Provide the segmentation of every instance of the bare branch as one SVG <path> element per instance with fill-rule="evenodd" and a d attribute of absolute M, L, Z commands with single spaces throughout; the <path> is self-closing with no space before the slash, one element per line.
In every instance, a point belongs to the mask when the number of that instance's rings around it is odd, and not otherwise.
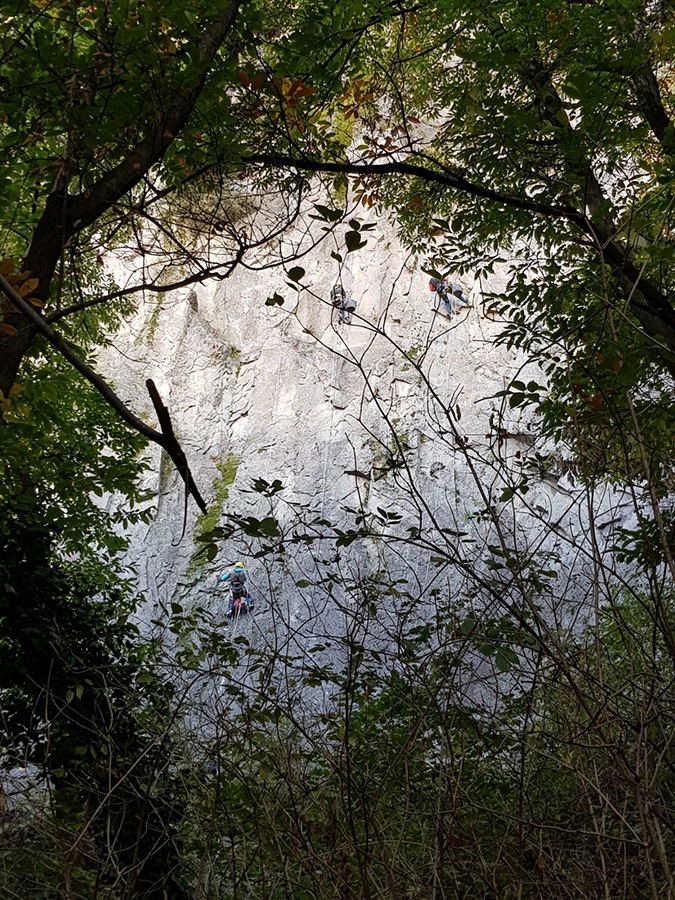
<path fill-rule="evenodd" d="M 244 164 L 258 164 L 274 166 L 282 168 L 295 168 L 302 171 L 357 175 L 364 174 L 376 177 L 394 174 L 407 175 L 456 189 L 474 196 L 494 201 L 502 205 L 540 214 L 545 216 L 574 221 L 583 218 L 582 213 L 570 206 L 556 206 L 538 203 L 516 195 L 502 193 L 469 181 L 458 173 L 454 172 L 438 163 L 439 170 L 435 171 L 426 167 L 410 163 L 399 161 L 384 163 L 355 163 L 348 160 L 337 162 L 326 161 L 304 157 L 297 158 L 282 154 L 256 154 L 240 158 Z"/>
<path fill-rule="evenodd" d="M 194 483 L 185 455 L 174 434 L 168 412 L 161 400 L 153 383 L 148 380 L 147 385 L 156 410 L 162 431 L 158 432 L 133 413 L 105 381 L 102 377 L 81 360 L 62 336 L 56 332 L 32 306 L 28 301 L 21 297 L 4 276 L 0 275 L 0 289 L 19 311 L 79 373 L 84 376 L 126 423 L 149 440 L 161 446 L 171 458 L 185 483 L 186 489 L 192 496 L 203 514 L 207 512 L 206 505 Z"/>
<path fill-rule="evenodd" d="M 144 283 L 125 288 L 102 296 L 89 299 L 57 311 L 46 318 L 45 321 L 50 324 L 75 313 L 141 292 L 166 293 L 183 288 L 196 283 L 200 283 L 210 278 L 220 277 L 215 268 L 191 275 L 179 281 L 163 285 Z"/>

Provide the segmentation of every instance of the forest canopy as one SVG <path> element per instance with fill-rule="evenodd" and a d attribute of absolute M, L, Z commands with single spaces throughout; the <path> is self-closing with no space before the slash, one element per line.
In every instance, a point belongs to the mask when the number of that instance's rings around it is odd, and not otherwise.
<path fill-rule="evenodd" d="M 176 283 L 227 277 L 253 250 L 294 221 L 317 174 L 335 193 L 335 209 L 347 214 L 350 203 L 396 213 L 404 238 L 437 269 L 488 271 L 503 257 L 512 260 L 510 289 L 495 301 L 511 322 L 505 339 L 525 347 L 550 367 L 554 399 L 544 409 L 548 426 L 563 431 L 571 413 L 604 433 L 611 452 L 599 463 L 615 474 L 623 470 L 611 423 L 616 415 L 630 431 L 632 414 L 621 397 L 628 386 L 638 389 L 634 412 L 661 464 L 670 414 L 667 399 L 643 395 L 648 386 L 669 381 L 675 367 L 675 315 L 670 298 L 672 265 L 671 202 L 673 135 L 670 100 L 673 31 L 670 5 L 656 2 L 468 3 L 446 0 L 407 7 L 400 3 L 301 3 L 282 9 L 263 3 L 200 3 L 195 12 L 170 3 L 4 2 L 0 95 L 3 279 L 4 289 L 0 386 L 6 399 L 37 334 L 75 357 L 85 329 L 111 326 L 131 309 L 100 272 L 101 251 L 134 237 L 142 244 L 150 228 L 163 233 L 166 273 L 182 272 Z M 248 192 L 284 197 L 286 212 L 244 229 L 232 200 L 243 177 Z M 193 210 L 192 226 L 219 238 L 218 247 L 191 247 L 173 213 L 183 202 Z M 107 393 L 106 399 L 135 428 L 167 448 L 170 442 Z M 168 291 L 173 278 L 158 278 L 156 269 L 136 287 Z"/>
<path fill-rule="evenodd" d="M 666 0 L 396 0 L 201 1 L 191 6 L 168 0 L 0 0 L 0 412 L 0 765 L 36 765 L 44 795 L 27 818 L 0 804 L 0 880 L 11 896 L 72 898 L 361 897 L 662 897 L 674 895 L 673 743 L 675 403 L 675 244 L 673 236 L 675 9 Z M 496 537 L 475 550 L 473 569 L 461 555 L 465 531 L 418 526 L 401 535 L 398 510 L 357 510 L 349 531 L 322 517 L 286 536 L 273 514 L 283 480 L 253 485 L 271 507 L 265 519 L 237 518 L 202 535 L 205 552 L 237 533 L 268 566 L 283 566 L 289 543 L 303 544 L 320 569 L 327 534 L 337 551 L 359 541 L 418 547 L 468 578 L 465 596 L 433 595 L 435 614 L 419 622 L 415 589 L 384 570 L 354 582 L 330 572 L 295 584 L 335 602 L 337 588 L 348 596 L 338 666 L 325 663 L 320 644 L 298 677 L 291 658 L 230 637 L 211 609 L 167 602 L 164 643 L 142 636 L 133 614 L 140 600 L 118 561 L 125 529 L 153 515 L 140 485 L 145 440 L 161 444 L 203 512 L 205 505 L 160 394 L 148 383 L 158 428 L 126 404 L 97 372 L 97 352 L 149 293 L 167 294 L 256 265 L 271 244 L 309 216 L 328 232 L 346 227 L 345 253 L 368 253 L 359 215 L 394 219 L 401 237 L 430 275 L 507 273 L 505 290 L 484 295 L 484 309 L 504 323 L 499 340 L 537 366 L 545 385 L 513 379 L 500 395 L 505 410 L 533 407 L 547 438 L 563 446 L 592 511 L 595 486 L 610 482 L 627 490 L 637 523 L 605 553 L 590 515 L 588 616 L 573 624 L 558 615 L 567 598 L 545 553 L 518 543 L 504 524 L 528 489 L 522 478 L 474 514 Z M 121 286 L 109 276 L 105 256 L 130 246 L 139 252 L 138 282 Z M 390 477 L 419 502 L 400 439 L 394 434 Z M 384 656 L 367 641 L 393 603 L 400 612 Z M 436 396 L 446 435 L 457 436 L 457 414 Z M 292 255 L 274 260 L 296 284 L 305 272 Z M 468 672 L 489 690 L 464 691 Z M 108 512 L 100 497 L 124 497 Z"/>

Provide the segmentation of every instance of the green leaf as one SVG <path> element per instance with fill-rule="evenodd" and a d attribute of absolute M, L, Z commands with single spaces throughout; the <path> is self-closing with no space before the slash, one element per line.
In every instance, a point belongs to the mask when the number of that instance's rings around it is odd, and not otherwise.
<path fill-rule="evenodd" d="M 348 546 L 359 537 L 359 533 L 354 531 L 348 531 L 350 532 L 343 533 L 339 535 L 335 542 L 337 547 L 346 547 Z"/>
<path fill-rule="evenodd" d="M 217 545 L 213 544 L 209 544 L 206 548 L 206 556 L 208 561 L 211 562 L 214 560 L 217 555 L 218 551 Z"/>
<path fill-rule="evenodd" d="M 268 297 L 265 302 L 265 305 L 270 306 L 276 306 L 274 305 L 282 306 L 285 301 L 284 297 L 279 294 L 275 292 L 272 297 Z"/>
<path fill-rule="evenodd" d="M 424 268 L 423 266 L 422 270 L 425 274 L 438 279 L 442 280 L 443 276 L 440 271 L 433 267 L 429 268 Z"/>
<path fill-rule="evenodd" d="M 269 516 L 261 520 L 259 524 L 259 531 L 263 534 L 270 537 L 275 537 L 280 535 L 280 532 L 277 520 L 273 517 Z"/>
<path fill-rule="evenodd" d="M 502 672 L 506 672 L 510 670 L 511 666 L 510 662 L 506 658 L 503 654 L 502 651 L 498 651 L 495 656 L 495 664 L 498 670 Z"/>
<path fill-rule="evenodd" d="M 342 211 L 336 209 L 332 209 L 323 205 L 317 204 L 314 207 L 319 214 L 318 218 L 331 222 L 337 222 L 343 215 Z"/>
<path fill-rule="evenodd" d="M 332 222 L 336 222 L 340 220 L 343 214 L 343 211 L 338 209 L 330 209 L 326 207 L 321 207 L 321 209 L 325 211 L 325 215 L 328 220 Z"/>
<path fill-rule="evenodd" d="M 494 657 L 496 667 L 502 672 L 509 672 L 512 666 L 518 664 L 518 657 L 516 653 L 509 648 L 503 647 L 498 649 Z"/>
<path fill-rule="evenodd" d="M 299 282 L 305 274 L 305 269 L 299 266 L 297 266 L 290 269 L 287 274 L 290 279 L 295 282 Z"/>
<path fill-rule="evenodd" d="M 361 248 L 367 244 L 367 240 L 362 240 L 360 234 L 355 231 L 350 231 L 345 233 L 345 240 L 347 248 L 347 252 L 353 252 Z"/>
<path fill-rule="evenodd" d="M 469 616 L 461 623 L 460 628 L 460 632 L 464 635 L 468 635 L 474 630 L 476 626 L 476 621 L 474 617 Z"/>

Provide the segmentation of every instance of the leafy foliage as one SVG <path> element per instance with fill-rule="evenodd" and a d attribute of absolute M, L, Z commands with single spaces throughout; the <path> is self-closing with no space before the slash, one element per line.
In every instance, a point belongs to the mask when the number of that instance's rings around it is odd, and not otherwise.
<path fill-rule="evenodd" d="M 169 766 L 171 739 L 166 732 L 172 692 L 157 667 L 156 647 L 143 641 L 131 617 L 135 607 L 124 588 L 104 566 L 80 559 L 56 561 L 50 532 L 35 506 L 18 516 L 5 508 L 0 531 L 0 703 L 1 714 L 0 755 L 3 767 L 22 766 L 28 760 L 37 765 L 40 781 L 48 790 L 35 807 L 13 809 L 3 824 L 3 834 L 18 839 L 14 853 L 3 858 L 4 889 L 28 897 L 46 896 L 54 871 L 70 871 L 74 890 L 91 892 L 97 883 L 112 885 L 120 870 L 131 867 L 124 883 L 139 896 L 149 896 L 159 885 L 172 886 L 176 852 L 172 832 L 182 807 Z M 82 848 L 63 859 L 63 842 Z"/>
<path fill-rule="evenodd" d="M 78 374 L 60 359 L 37 344 L 35 357 L 25 364 L 23 380 L 5 406 L 4 416 L 10 425 L 0 429 L 0 497 L 5 509 L 20 515 L 39 516 L 49 533 L 57 538 L 61 552 L 85 556 L 104 551 L 110 560 L 127 545 L 124 537 L 113 528 L 147 520 L 152 511 L 147 496 L 138 488 L 138 479 L 145 466 L 139 457 L 145 442 L 128 430 L 94 390 L 82 382 Z M 117 493 L 128 498 L 110 514 L 99 501 L 105 493 Z"/>
<path fill-rule="evenodd" d="M 664 74 L 672 68 L 672 13 L 640 2 L 588 4 L 566 3 L 554 10 L 537 2 L 478 5 L 451 1 L 426 5 L 392 54 L 402 68 L 379 88 L 390 98 L 391 115 L 367 151 L 375 163 L 385 157 L 382 140 L 387 134 L 404 158 L 440 166 L 466 186 L 392 177 L 379 180 L 379 202 L 395 207 L 407 240 L 439 269 L 489 274 L 506 261 L 512 272 L 504 293 L 494 297 L 490 309 L 509 321 L 501 340 L 528 351 L 548 372 L 550 392 L 543 403 L 544 425 L 552 436 L 575 443 L 583 475 L 602 472 L 631 480 L 655 476 L 664 492 L 672 483 L 672 443 L 665 436 L 671 432 L 672 357 L 663 348 L 670 346 L 672 322 L 671 152 L 670 83 Z M 658 290 L 664 329 L 657 334 L 644 316 L 652 301 L 636 296 Z M 439 123 L 433 134 L 410 125 L 418 117 Z M 622 247 L 620 259 L 612 257 L 611 241 Z M 539 204 L 539 214 L 526 208 L 529 201 Z"/>
<path fill-rule="evenodd" d="M 396 212 L 403 238 L 433 273 L 505 274 L 505 289 L 487 300 L 487 312 L 504 318 L 503 344 L 523 350 L 544 375 L 514 379 L 498 396 L 510 410 L 536 406 L 549 436 L 574 450 L 574 468 L 590 491 L 601 478 L 624 482 L 633 490 L 636 523 L 602 548 L 592 522 L 588 616 L 571 580 L 560 599 L 556 551 L 519 540 L 518 523 L 532 485 L 524 466 L 484 496 L 469 524 L 427 510 L 408 480 L 411 515 L 379 505 L 348 511 L 352 521 L 333 522 L 284 498 L 282 479 L 253 481 L 262 508 L 218 519 L 236 468 L 233 458 L 221 463 L 214 506 L 200 524 L 201 557 L 213 561 L 223 541 L 234 538 L 287 582 L 292 551 L 315 552 L 314 571 L 293 574 L 292 585 L 344 617 L 345 635 L 294 635 L 272 654 L 198 606 L 168 601 L 166 625 L 185 705 L 173 701 L 132 624 L 112 562 L 124 543 L 115 527 L 148 518 L 137 484 L 141 444 L 118 425 L 111 412 L 41 343 L 8 300 L 2 306 L 0 499 L 3 505 L 0 688 L 7 759 L 28 753 L 51 773 L 54 801 L 17 854 L 2 855 L 11 891 L 29 864 L 33 895 L 115 896 L 385 897 L 647 897 L 673 895 L 672 690 L 673 640 L 672 549 L 674 314 L 673 307 L 673 10 L 641 0 L 545 3 L 535 0 L 423 0 L 412 9 L 378 0 L 231 5 L 208 1 L 191 11 L 174 2 L 38 2 L 1 5 L 0 114 L 3 275 L 87 357 L 129 310 L 101 273 L 100 251 L 133 239 L 155 288 L 232 271 L 246 253 L 294 221 L 318 172 L 326 195 L 309 197 L 319 233 L 340 232 L 338 263 L 367 246 L 369 229 L 348 207 Z M 427 593 L 383 570 L 355 578 L 343 563 L 365 547 L 426 553 L 436 586 Z M 408 445 L 390 421 L 392 442 L 372 479 L 406 487 Z M 284 259 L 289 289 L 300 291 L 307 271 L 295 259 Z M 129 499 L 111 518 L 94 498 L 114 491 Z M 405 357 L 422 378 L 424 352 L 416 346 Z M 462 573 L 462 591 L 450 592 L 447 570 Z M 475 460 L 455 429 L 453 450 Z M 267 220 L 272 191 L 284 213 Z M 443 429 L 455 416 L 443 399 Z"/>

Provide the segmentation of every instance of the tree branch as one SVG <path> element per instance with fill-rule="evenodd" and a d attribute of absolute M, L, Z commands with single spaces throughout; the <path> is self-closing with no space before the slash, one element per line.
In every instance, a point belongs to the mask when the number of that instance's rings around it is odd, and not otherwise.
<path fill-rule="evenodd" d="M 472 182 L 438 163 L 439 172 L 420 165 L 399 161 L 375 164 L 367 163 L 354 163 L 347 160 L 340 162 L 331 162 L 304 157 L 297 158 L 282 154 L 264 154 L 245 155 L 240 158 L 243 164 L 260 164 L 312 172 L 380 176 L 395 174 L 401 174 L 419 178 L 425 181 L 450 187 L 480 198 L 491 200 L 508 207 L 536 213 L 549 217 L 572 220 L 583 218 L 579 211 L 570 206 L 561 207 L 538 203 L 516 195 L 502 193 Z"/>
<path fill-rule="evenodd" d="M 128 425 L 148 439 L 163 448 L 171 458 L 185 483 L 187 492 L 192 496 L 203 514 L 207 513 L 207 507 L 193 480 L 185 455 L 175 436 L 167 409 L 162 402 L 155 386 L 150 380 L 146 383 L 158 416 L 161 432 L 156 431 L 132 412 L 105 381 L 102 377 L 81 360 L 63 337 L 51 328 L 44 319 L 12 286 L 4 276 L 0 275 L 0 289 L 16 308 L 77 371 L 89 382 Z"/>
<path fill-rule="evenodd" d="M 173 94 L 164 114 L 151 123 L 147 134 L 125 158 L 80 195 L 70 195 L 65 186 L 56 187 L 48 197 L 43 211 L 33 233 L 31 243 L 23 263 L 23 269 L 39 280 L 34 296 L 46 303 L 54 272 L 64 246 L 71 237 L 94 223 L 123 196 L 131 191 L 163 156 L 187 122 L 204 87 L 212 62 L 235 22 L 240 0 L 230 0 L 204 31 L 197 47 L 193 49 L 198 62 L 198 70 L 193 85 Z M 0 389 L 8 392 L 35 333 L 35 328 L 16 315 L 8 321 L 18 330 L 14 337 L 0 339 L 3 352 L 0 356 Z"/>
<path fill-rule="evenodd" d="M 650 65 L 645 62 L 640 65 L 631 75 L 636 97 L 642 114 L 660 143 L 669 154 L 674 152 L 675 137 L 672 133 L 672 124 L 663 106 L 660 90 L 656 76 Z M 670 126 L 670 136 L 667 134 Z"/>
<path fill-rule="evenodd" d="M 210 269 L 203 272 L 199 272 L 178 281 L 163 285 L 145 283 L 121 289 L 112 293 L 86 300 L 57 311 L 46 317 L 45 321 L 50 324 L 75 313 L 140 292 L 166 293 L 183 288 L 196 283 L 201 283 L 210 278 L 215 278 L 219 276 L 215 269 Z M 222 268 L 224 264 L 220 264 L 217 268 Z"/>

